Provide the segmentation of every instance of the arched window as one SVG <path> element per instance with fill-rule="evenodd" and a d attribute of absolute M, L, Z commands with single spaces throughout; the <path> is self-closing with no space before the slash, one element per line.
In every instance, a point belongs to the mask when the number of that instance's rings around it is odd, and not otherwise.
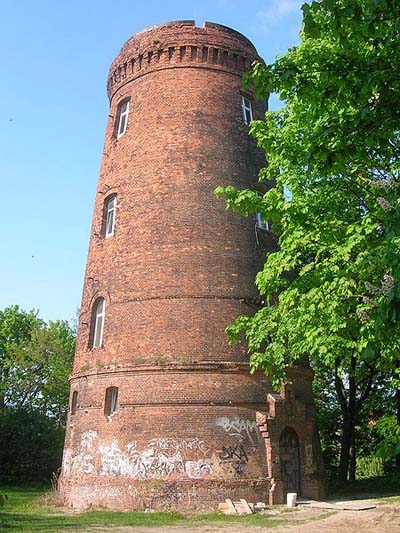
<path fill-rule="evenodd" d="M 95 348 L 102 347 L 103 343 L 103 335 L 105 315 L 105 302 L 104 298 L 99 298 L 95 303 L 93 308 L 92 329 L 93 327 L 92 343 L 92 347 Z"/>
<path fill-rule="evenodd" d="M 104 413 L 107 417 L 113 414 L 117 411 L 118 401 L 118 388 L 113 386 L 108 388 L 107 387 L 105 396 Z"/>
<path fill-rule="evenodd" d="M 116 131 L 116 137 L 118 138 L 122 137 L 125 133 L 127 128 L 129 111 L 129 99 L 126 99 L 119 103 L 118 108 L 117 114 Z"/>
<path fill-rule="evenodd" d="M 74 391 L 72 395 L 71 404 L 71 414 L 74 415 L 75 415 L 77 410 L 78 396 L 78 392 L 76 391 Z"/>
<path fill-rule="evenodd" d="M 117 199 L 117 195 L 114 194 L 105 199 L 104 208 L 104 233 L 105 237 L 109 237 L 114 235 L 116 215 Z"/>

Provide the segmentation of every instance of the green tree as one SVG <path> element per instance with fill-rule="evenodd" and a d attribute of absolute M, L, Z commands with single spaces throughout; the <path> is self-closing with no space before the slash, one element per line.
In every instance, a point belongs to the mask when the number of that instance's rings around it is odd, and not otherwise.
<path fill-rule="evenodd" d="M 252 212 L 261 212 L 265 220 L 271 220 L 278 239 L 278 250 L 267 256 L 265 265 L 256 280 L 260 293 L 275 305 L 263 307 L 253 317 L 240 317 L 227 329 L 230 340 L 237 341 L 243 331 L 248 344 L 253 369 L 264 368 L 277 382 L 284 377 L 285 368 L 307 354 L 315 370 L 332 368 L 336 397 L 340 405 L 342 422 L 339 479 L 347 480 L 356 420 L 375 383 L 378 373 L 396 370 L 395 379 L 399 378 L 400 248 L 399 155 L 400 81 L 400 12 L 396 0 L 317 0 L 303 6 L 303 23 L 300 43 L 270 65 L 255 65 L 246 82 L 254 84 L 258 97 L 265 97 L 272 92 L 278 93 L 285 104 L 281 110 L 267 113 L 265 121 L 252 122 L 251 131 L 267 155 L 268 165 L 259 177 L 273 186 L 262 196 L 251 190 L 238 190 L 232 187 L 218 188 L 215 194 L 226 197 L 227 207 L 247 215 Z"/>
<path fill-rule="evenodd" d="M 49 322 L 33 329 L 29 340 L 16 345 L 13 350 L 13 358 L 9 366 L 9 385 L 6 395 L 6 403 L 15 407 L 28 407 L 32 409 L 37 409 L 56 419 L 62 426 L 65 422 L 69 391 L 68 377 L 71 371 L 75 344 L 75 333 L 66 321 Z"/>
<path fill-rule="evenodd" d="M 51 480 L 53 473 L 57 472 L 61 464 L 64 436 L 64 428 L 60 427 L 54 419 L 37 409 L 33 409 L 29 405 L 22 408 L 10 406 L 3 410 L 0 415 L 0 479 L 1 483 L 42 482 L 46 480 Z"/>
<path fill-rule="evenodd" d="M 19 481 L 49 478 L 60 464 L 69 392 L 68 377 L 71 370 L 75 343 L 75 331 L 64 321 L 46 323 L 38 317 L 36 311 L 26 312 L 15 306 L 0 311 L 0 358 L 1 386 L 0 393 L 1 402 L 0 411 L 0 479 L 7 481 Z"/>
<path fill-rule="evenodd" d="M 18 305 L 16 305 L 0 310 L 0 409 L 4 407 L 6 394 L 9 388 L 10 370 L 14 363 L 15 353 L 21 346 L 30 341 L 32 333 L 35 329 L 40 327 L 43 323 L 37 316 L 36 311 L 27 312 L 19 309 Z"/>

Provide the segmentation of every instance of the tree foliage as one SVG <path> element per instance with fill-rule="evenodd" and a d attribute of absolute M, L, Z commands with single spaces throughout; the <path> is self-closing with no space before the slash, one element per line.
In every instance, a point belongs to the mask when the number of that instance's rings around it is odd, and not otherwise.
<path fill-rule="evenodd" d="M 8 407 L 0 412 L 0 481 L 8 483 L 15 483 L 51 480 L 53 473 L 57 472 L 61 464 L 64 436 L 64 430 L 55 420 L 39 410 L 27 406 L 23 407 Z"/>
<path fill-rule="evenodd" d="M 0 445 L 0 478 L 7 481 L 18 481 L 49 478 L 60 464 L 69 390 L 68 377 L 71 371 L 75 342 L 75 332 L 66 321 L 44 322 L 34 311 L 26 312 L 15 305 L 0 311 Z"/>
<path fill-rule="evenodd" d="M 256 64 L 246 80 L 254 85 L 259 98 L 276 91 L 284 102 L 282 110 L 267 113 L 265 121 L 252 122 L 251 131 L 267 155 L 268 164 L 259 177 L 273 185 L 263 197 L 253 190 L 238 190 L 232 187 L 218 188 L 215 194 L 226 197 L 227 207 L 247 215 L 252 212 L 261 212 L 265 220 L 271 220 L 280 248 L 268 255 L 263 269 L 257 276 L 256 282 L 261 294 L 276 305 L 262 307 L 253 317 L 241 316 L 228 329 L 228 335 L 233 342 L 244 332 L 251 356 L 252 369 L 263 368 L 278 381 L 283 377 L 285 369 L 307 353 L 315 370 L 321 365 L 332 370 L 343 419 L 348 422 L 347 437 L 341 475 L 346 478 L 355 417 L 370 393 L 378 372 L 395 372 L 393 378 L 399 378 L 400 318 L 400 199 L 399 191 L 400 45 L 400 13 L 397 2 L 389 0 L 317 0 L 303 6 L 303 24 L 300 43 L 270 65 Z"/>

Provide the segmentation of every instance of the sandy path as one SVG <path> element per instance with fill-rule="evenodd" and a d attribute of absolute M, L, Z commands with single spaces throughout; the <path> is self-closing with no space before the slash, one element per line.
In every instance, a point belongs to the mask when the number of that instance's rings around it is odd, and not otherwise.
<path fill-rule="evenodd" d="M 137 527 L 123 527 L 103 528 L 99 527 L 86 530 L 101 533 L 111 531 L 115 533 L 224 533 L 316 533 L 324 532 L 329 533 L 400 533 L 400 503 L 380 505 L 374 509 L 363 511 L 338 511 L 333 514 L 330 510 L 312 509 L 300 507 L 294 513 L 284 513 L 274 516 L 274 518 L 284 519 L 286 523 L 276 527 L 250 526 L 246 524 L 234 523 L 230 524 L 224 523 L 191 524 L 187 523 L 181 526 L 173 526 L 153 528 Z M 328 517 L 326 513 L 332 513 Z"/>

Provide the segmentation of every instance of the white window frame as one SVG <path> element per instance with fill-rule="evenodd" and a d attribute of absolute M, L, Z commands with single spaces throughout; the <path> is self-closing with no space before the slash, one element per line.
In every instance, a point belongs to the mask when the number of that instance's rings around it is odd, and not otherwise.
<path fill-rule="evenodd" d="M 95 306 L 93 320 L 94 324 L 94 329 L 92 345 L 93 348 L 101 348 L 103 345 L 104 321 L 105 321 L 105 301 L 103 297 L 96 302 Z"/>
<path fill-rule="evenodd" d="M 250 124 L 248 123 L 253 120 L 253 116 L 252 105 L 249 99 L 242 95 L 241 97 L 241 101 L 243 120 L 246 125 Z"/>
<path fill-rule="evenodd" d="M 129 100 L 124 100 L 126 101 L 121 102 L 118 107 L 118 120 L 117 135 L 117 139 L 118 139 L 124 135 L 126 131 L 128 123 L 129 107 L 129 103 L 130 104 Z"/>
<path fill-rule="evenodd" d="M 105 203 L 106 201 L 105 208 L 105 236 L 106 238 L 110 237 L 114 235 L 115 227 L 116 216 L 117 200 L 117 195 L 115 194 L 106 198 Z"/>
<path fill-rule="evenodd" d="M 270 226 L 269 221 L 264 221 L 261 213 L 257 212 L 255 213 L 256 217 L 256 224 L 257 228 L 267 231 L 270 231 Z"/>
<path fill-rule="evenodd" d="M 118 387 L 112 386 L 113 387 L 108 387 L 106 390 L 105 397 L 104 412 L 106 416 L 111 416 L 117 412 L 118 408 L 118 393 L 119 395 Z"/>

